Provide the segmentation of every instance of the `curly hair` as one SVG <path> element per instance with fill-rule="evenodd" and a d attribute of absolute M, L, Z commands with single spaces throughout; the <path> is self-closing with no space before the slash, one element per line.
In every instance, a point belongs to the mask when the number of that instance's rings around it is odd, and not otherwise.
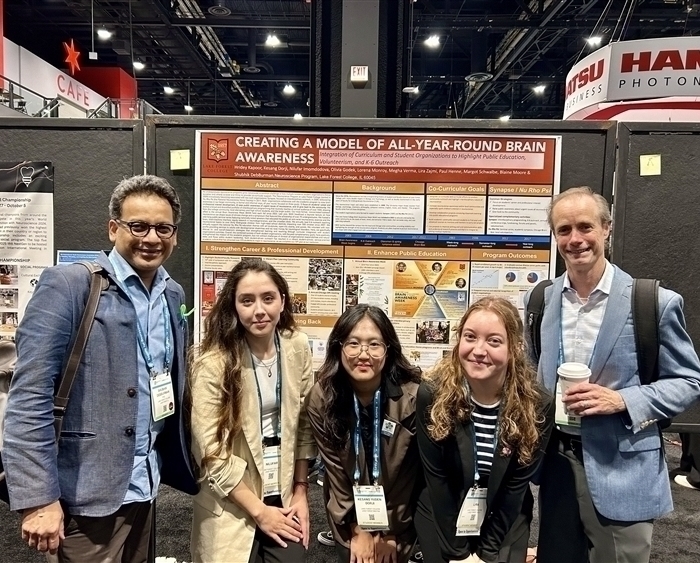
<path fill-rule="evenodd" d="M 224 367 L 220 382 L 221 394 L 216 435 L 216 446 L 212 452 L 207 452 L 201 463 L 202 467 L 227 452 L 232 451 L 234 439 L 241 429 L 241 424 L 242 358 L 245 351 L 245 328 L 239 321 L 236 308 L 236 293 L 239 281 L 250 272 L 266 273 L 275 285 L 285 303 L 276 328 L 279 333 L 295 331 L 296 327 L 292 312 L 292 303 L 287 282 L 271 264 L 259 258 L 244 258 L 231 271 L 211 311 L 204 320 L 204 337 L 201 343 L 190 355 L 189 378 L 191 382 L 198 372 L 198 362 L 207 352 L 217 352 L 225 356 Z M 197 399 L 193 397 L 189 401 Z"/>
<path fill-rule="evenodd" d="M 516 308 L 506 299 L 494 297 L 485 297 L 472 304 L 461 319 L 456 329 L 458 338 L 450 356 L 443 358 L 426 376 L 432 387 L 433 401 L 429 414 L 428 432 L 432 439 L 439 441 L 443 440 L 454 431 L 457 425 L 470 419 L 472 409 L 469 386 L 465 384 L 466 373 L 459 357 L 459 347 L 466 320 L 476 311 L 489 311 L 495 313 L 504 325 L 507 337 L 508 355 L 504 385 L 502 390 L 498 434 L 500 446 L 508 448 L 517 453 L 519 464 L 526 465 L 531 463 L 540 444 L 540 429 L 545 419 L 539 408 L 542 392 L 536 382 L 536 373 L 527 356 L 523 335 L 523 324 Z"/>
<path fill-rule="evenodd" d="M 339 317 L 330 334 L 325 359 L 317 374 L 317 380 L 324 398 L 324 430 L 322 440 L 331 448 L 341 450 L 348 444 L 353 408 L 353 390 L 349 376 L 343 366 L 341 357 L 343 344 L 357 324 L 366 317 L 377 326 L 387 347 L 386 359 L 382 372 L 382 379 L 388 378 L 398 385 L 409 381 L 420 382 L 420 369 L 410 364 L 403 354 L 400 342 L 394 327 L 388 317 L 379 307 L 361 304 L 348 309 Z"/>

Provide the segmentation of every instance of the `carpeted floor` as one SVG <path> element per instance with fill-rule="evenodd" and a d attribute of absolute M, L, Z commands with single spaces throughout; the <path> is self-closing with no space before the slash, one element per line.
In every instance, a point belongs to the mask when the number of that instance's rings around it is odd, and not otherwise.
<path fill-rule="evenodd" d="M 696 539 L 700 528 L 700 492 L 686 489 L 672 483 L 675 511 L 670 515 L 656 522 L 654 533 L 651 563 L 700 563 L 700 542 Z M 189 535 L 191 516 L 191 500 L 185 495 L 164 487 L 158 499 L 157 518 L 158 522 L 157 557 L 173 557 L 178 563 L 189 560 Z M 4 506 L 0 506 L 0 529 L 4 530 L 0 537 L 0 563 L 43 563 L 45 559 L 29 549 L 20 541 L 17 515 L 9 512 Z M 322 502 L 320 486 L 312 485 L 310 491 L 312 522 L 312 539 L 306 563 L 335 563 L 335 553 L 333 548 L 320 545 L 316 540 L 316 534 L 326 528 L 326 520 Z M 678 467 L 681 448 L 667 441 L 667 456 L 670 469 Z M 532 527 L 533 537 L 536 537 L 536 527 Z"/>

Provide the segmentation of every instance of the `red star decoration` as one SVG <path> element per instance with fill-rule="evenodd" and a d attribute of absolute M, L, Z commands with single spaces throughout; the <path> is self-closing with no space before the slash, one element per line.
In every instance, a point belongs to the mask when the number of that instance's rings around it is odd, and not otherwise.
<path fill-rule="evenodd" d="M 81 53 L 74 47 L 74 42 L 71 38 L 70 45 L 64 41 L 63 44 L 67 54 L 67 58 L 64 60 L 70 65 L 70 71 L 71 75 L 75 75 L 75 70 L 80 70 L 80 66 L 78 60 Z"/>

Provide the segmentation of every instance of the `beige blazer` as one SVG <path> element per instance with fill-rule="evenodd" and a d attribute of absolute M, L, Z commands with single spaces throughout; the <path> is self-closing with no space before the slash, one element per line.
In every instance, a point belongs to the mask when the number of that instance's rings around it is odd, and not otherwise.
<path fill-rule="evenodd" d="M 242 430 L 234 439 L 232 452 L 209 464 L 201 474 L 200 492 L 194 497 L 194 512 L 191 536 L 191 555 L 195 563 L 248 563 L 256 527 L 254 520 L 240 506 L 228 499 L 228 495 L 241 481 L 262 500 L 263 496 L 263 453 L 260 426 L 260 412 L 254 371 L 249 353 L 244 355 L 242 373 Z M 282 370 L 281 441 L 281 463 L 280 474 L 283 504 L 288 507 L 292 496 L 295 460 L 315 458 L 316 448 L 309 422 L 303 406 L 306 396 L 313 384 L 311 352 L 306 334 L 295 332 L 280 338 Z M 199 466 L 205 452 L 212 451 L 215 446 L 217 424 L 217 410 L 220 404 L 224 356 L 218 352 L 209 352 L 196 359 L 191 373 L 192 391 L 192 410 L 191 417 L 192 451 Z"/>

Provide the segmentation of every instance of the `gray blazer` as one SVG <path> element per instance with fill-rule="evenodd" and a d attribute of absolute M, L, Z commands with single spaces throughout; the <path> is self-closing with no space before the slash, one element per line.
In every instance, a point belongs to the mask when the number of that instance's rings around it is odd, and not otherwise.
<path fill-rule="evenodd" d="M 614 276 L 607 306 L 591 361 L 591 382 L 618 391 L 627 405 L 627 413 L 583 417 L 581 430 L 586 477 L 594 505 L 604 517 L 615 520 L 639 521 L 657 518 L 671 511 L 673 506 L 661 435 L 656 422 L 679 414 L 700 397 L 700 362 L 685 327 L 682 296 L 661 287 L 659 294 L 659 380 L 649 385 L 640 385 L 631 308 L 632 277 L 614 266 Z M 559 276 L 545 292 L 545 308 L 541 330 L 542 351 L 538 368 L 538 378 L 551 393 L 555 391 L 560 337 L 563 276 Z"/>
<path fill-rule="evenodd" d="M 102 292 L 95 319 L 70 396 L 56 456 L 53 423 L 53 395 L 75 337 L 89 292 L 89 274 L 82 265 L 62 265 L 45 269 L 16 332 L 18 359 L 10 390 L 5 421 L 3 457 L 12 509 L 16 510 L 48 504 L 60 498 L 74 515 L 97 517 L 112 514 L 122 505 L 131 476 L 135 452 L 135 434 L 138 400 L 132 389 L 138 389 L 138 370 L 136 336 L 136 312 L 127 295 L 116 285 L 113 268 L 105 253 L 97 259 L 109 279 L 109 288 Z M 185 298 L 182 286 L 168 279 L 165 295 L 171 316 L 174 339 L 174 358 L 172 372 L 176 398 L 176 415 L 167 418 L 165 427 L 155 443 L 162 460 L 161 481 L 193 495 L 197 489 L 190 464 L 184 429 L 182 404 L 185 387 L 185 351 L 188 340 L 188 326 L 178 311 Z"/>

